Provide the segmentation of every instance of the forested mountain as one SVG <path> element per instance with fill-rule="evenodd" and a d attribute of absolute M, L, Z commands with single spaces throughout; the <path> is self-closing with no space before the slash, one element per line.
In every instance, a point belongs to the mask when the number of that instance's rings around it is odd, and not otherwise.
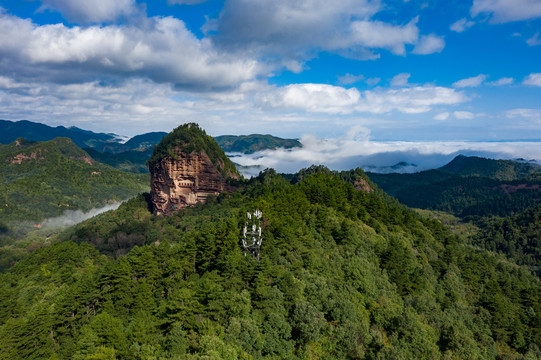
<path fill-rule="evenodd" d="M 188 123 L 179 126 L 161 140 L 154 148 L 153 154 L 148 161 L 150 165 L 160 161 L 164 156 L 169 156 L 174 158 L 179 150 L 184 153 L 189 154 L 193 152 L 206 154 L 212 163 L 216 165 L 219 171 L 229 178 L 231 174 L 239 175 L 235 166 L 220 147 L 217 142 L 195 123 Z"/>
<path fill-rule="evenodd" d="M 2 341 L 1 359 L 431 359 L 537 359 L 541 357 L 541 288 L 539 280 L 524 270 L 482 250 L 474 250 L 436 221 L 423 219 L 376 188 L 357 190 L 353 183 L 366 178 L 361 170 L 337 174 L 315 168 L 297 177 L 294 185 L 270 170 L 244 184 L 243 189 L 163 218 L 150 215 L 147 198 L 140 196 L 122 205 L 118 210 L 100 215 L 66 232 L 51 245 L 38 249 L 0 276 L 0 337 Z M 243 255 L 240 239 L 247 212 L 257 209 L 263 211 L 261 261 Z"/>
<path fill-rule="evenodd" d="M 12 121 L 0 120 L 0 144 L 8 144 L 13 142 L 20 137 L 31 141 L 47 141 L 59 137 L 63 137 L 70 138 L 77 146 L 94 148 L 101 152 L 109 147 L 114 147 L 119 144 L 117 136 L 113 134 L 96 133 L 75 127 L 71 127 L 67 128 L 63 126 L 53 127 L 44 124 L 23 120 L 14 122 Z"/>
<path fill-rule="evenodd" d="M 541 169 L 538 165 L 513 161 L 493 160 L 471 157 L 459 156 L 446 166 L 436 170 L 430 170 L 412 174 L 384 174 L 368 173 L 369 177 L 381 188 L 401 202 L 411 207 L 444 211 L 451 213 L 462 218 L 474 216 L 508 216 L 522 211 L 541 202 Z"/>
<path fill-rule="evenodd" d="M 124 200 L 148 189 L 148 176 L 126 173 L 95 161 L 86 152 L 75 145 L 69 138 L 58 138 L 45 142 L 29 142 L 21 138 L 8 145 L 0 145 L 0 186 L 2 190 L 0 194 L 0 218 L 4 223 L 24 220 L 39 222 L 47 217 L 58 216 L 66 209 L 80 209 L 87 210 L 93 207 L 102 206 L 112 201 Z"/>
<path fill-rule="evenodd" d="M 140 135 L 137 135 L 128 140 L 124 145 L 131 150 L 143 151 L 149 149 L 153 149 L 153 146 L 159 143 L 168 133 L 164 132 L 151 132 Z"/>
<path fill-rule="evenodd" d="M 296 139 L 285 139 L 266 134 L 267 135 L 255 134 L 243 135 L 238 136 L 232 135 L 224 135 L 215 137 L 215 139 L 223 150 L 227 152 L 238 152 L 248 154 L 263 150 L 273 150 L 279 148 L 283 148 L 288 149 L 296 147 L 302 147 L 302 144 Z"/>
<path fill-rule="evenodd" d="M 495 218 L 493 217 L 485 219 L 479 224 L 481 230 L 473 236 L 472 243 L 488 250 L 505 254 L 512 260 L 518 264 L 528 266 L 541 277 L 541 205 L 538 205 L 514 216 L 506 218 Z"/>
<path fill-rule="evenodd" d="M 532 177 L 537 177 L 541 176 L 541 165 L 534 162 L 530 162 L 514 160 L 497 160 L 484 158 L 480 157 L 459 155 L 448 164 L 438 169 L 443 172 L 450 173 L 462 176 L 471 176 L 482 177 L 504 181 L 509 181 L 525 179 Z"/>
<path fill-rule="evenodd" d="M 143 151 L 135 150 L 131 150 L 118 153 L 104 152 L 100 152 L 90 148 L 83 149 L 94 159 L 100 162 L 111 166 L 120 170 L 140 174 L 144 174 L 149 172 L 147 161 L 151 156 L 153 152 L 153 148 L 152 147 Z"/>

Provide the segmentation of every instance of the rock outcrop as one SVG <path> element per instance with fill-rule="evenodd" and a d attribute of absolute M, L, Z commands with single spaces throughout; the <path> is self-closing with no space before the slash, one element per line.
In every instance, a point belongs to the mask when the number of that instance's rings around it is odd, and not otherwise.
<path fill-rule="evenodd" d="M 151 198 L 154 214 L 171 216 L 173 212 L 200 202 L 205 202 L 209 195 L 218 195 L 222 192 L 233 190 L 228 183 L 228 178 L 239 179 L 238 173 L 230 170 L 232 164 L 222 151 L 223 156 L 211 159 L 203 149 L 193 148 L 193 144 L 182 143 L 176 142 L 166 137 L 164 141 L 175 145 L 167 146 L 159 144 L 157 150 L 166 148 L 168 151 L 162 151 L 159 157 L 154 156 L 149 163 L 149 168 L 151 176 Z M 188 124 L 174 130 L 197 131 L 202 133 L 201 137 L 207 141 L 214 141 L 194 124 Z M 193 151 L 186 151 L 186 147 Z M 194 130 L 191 126 L 196 126 Z"/>

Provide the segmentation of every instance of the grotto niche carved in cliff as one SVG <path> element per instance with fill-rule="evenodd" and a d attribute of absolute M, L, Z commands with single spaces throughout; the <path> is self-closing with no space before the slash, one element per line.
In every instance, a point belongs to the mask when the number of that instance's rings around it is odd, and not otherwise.
<path fill-rule="evenodd" d="M 151 175 L 151 196 L 154 209 L 154 214 L 170 216 L 175 211 L 200 202 L 204 202 L 209 195 L 217 195 L 221 192 L 228 189 L 228 187 L 225 177 L 218 171 L 216 167 L 205 153 L 194 152 L 186 154 L 178 150 L 174 156 L 165 156 L 158 161 L 150 164 L 149 168 Z"/>

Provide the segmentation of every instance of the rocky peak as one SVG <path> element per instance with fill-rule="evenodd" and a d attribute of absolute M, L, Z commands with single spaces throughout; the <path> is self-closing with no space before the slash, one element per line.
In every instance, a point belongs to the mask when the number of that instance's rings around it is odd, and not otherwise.
<path fill-rule="evenodd" d="M 154 214 L 170 216 L 175 211 L 200 202 L 204 202 L 209 195 L 217 195 L 221 192 L 232 190 L 227 180 L 240 178 L 234 165 L 220 148 L 217 143 L 196 124 L 191 123 L 180 126 L 167 136 L 155 147 L 153 155 L 149 161 L 149 168 L 151 176 L 151 198 Z"/>

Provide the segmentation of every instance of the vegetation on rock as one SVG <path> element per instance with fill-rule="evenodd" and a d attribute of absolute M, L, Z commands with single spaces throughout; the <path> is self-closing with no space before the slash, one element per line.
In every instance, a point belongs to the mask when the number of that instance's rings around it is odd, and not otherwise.
<path fill-rule="evenodd" d="M 154 151 L 148 162 L 151 164 L 158 162 L 165 157 L 170 157 L 174 159 L 177 155 L 177 151 L 179 150 L 187 154 L 194 152 L 199 153 L 205 153 L 221 173 L 227 178 L 234 174 L 239 176 L 235 166 L 216 142 L 213 138 L 206 134 L 206 132 L 195 123 L 188 123 L 179 126 L 161 140 L 159 144 L 155 146 Z"/>

